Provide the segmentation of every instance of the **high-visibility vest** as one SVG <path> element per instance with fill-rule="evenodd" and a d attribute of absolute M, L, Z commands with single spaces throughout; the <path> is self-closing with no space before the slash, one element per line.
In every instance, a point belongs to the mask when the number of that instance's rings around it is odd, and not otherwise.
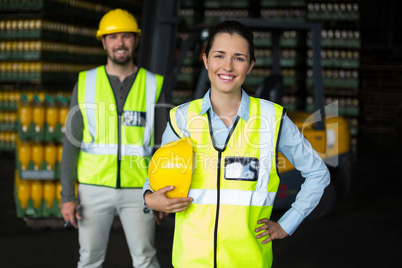
<path fill-rule="evenodd" d="M 104 65 L 100 67 L 79 73 L 78 86 L 78 99 L 79 109 L 82 114 L 84 127 L 83 135 L 77 167 L 78 179 L 80 183 L 105 186 L 116 188 L 142 188 L 147 176 L 147 168 L 152 155 L 154 142 L 153 134 L 154 116 L 154 110 L 160 94 L 163 82 L 163 77 L 152 73 L 142 68 L 138 70 L 136 77 L 124 104 L 122 114 L 118 115 L 114 94 L 108 79 Z"/>
<path fill-rule="evenodd" d="M 213 267 L 218 268 L 271 267 L 272 261 L 272 243 L 260 244 L 266 237 L 257 240 L 255 230 L 259 225 L 257 221 L 264 218 L 270 218 L 276 193 L 279 185 L 279 178 L 277 170 L 278 141 L 283 117 L 285 112 L 283 107 L 268 101 L 250 97 L 250 107 L 249 118 L 247 122 L 239 117 L 235 122 L 223 149 L 217 148 L 214 144 L 210 119 L 208 112 L 200 115 L 202 100 L 196 100 L 170 110 L 170 123 L 173 129 L 179 137 L 190 136 L 193 143 L 196 161 L 189 194 L 194 200 L 190 206 L 184 211 L 176 214 L 175 223 L 175 232 L 173 248 L 173 265 L 177 268 L 200 268 Z"/>

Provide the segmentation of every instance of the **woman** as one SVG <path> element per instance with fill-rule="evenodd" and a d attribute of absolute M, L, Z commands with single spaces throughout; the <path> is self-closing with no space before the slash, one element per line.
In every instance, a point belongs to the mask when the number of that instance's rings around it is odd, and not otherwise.
<path fill-rule="evenodd" d="M 153 192 L 148 183 L 144 184 L 144 201 L 149 208 L 166 213 L 176 212 L 176 218 L 173 251 L 173 267 L 272 267 L 272 239 L 282 239 L 292 234 L 302 221 L 317 206 L 325 187 L 330 183 L 328 169 L 303 136 L 287 116 L 283 107 L 265 100 L 249 97 L 241 87 L 248 73 L 252 70 L 255 61 L 254 54 L 253 34 L 248 28 L 236 21 L 226 21 L 219 24 L 211 31 L 203 58 L 211 84 L 211 88 L 202 99 L 192 101 L 175 108 L 170 112 L 170 121 L 163 136 L 163 144 L 185 137 L 191 137 L 197 162 L 193 175 L 188 197 L 171 199 L 166 197 L 166 193 L 174 188 L 169 186 Z M 278 222 L 269 220 L 274 200 L 279 184 L 276 159 L 278 151 L 283 153 L 297 169 L 301 171 L 306 180 L 293 205 Z"/>

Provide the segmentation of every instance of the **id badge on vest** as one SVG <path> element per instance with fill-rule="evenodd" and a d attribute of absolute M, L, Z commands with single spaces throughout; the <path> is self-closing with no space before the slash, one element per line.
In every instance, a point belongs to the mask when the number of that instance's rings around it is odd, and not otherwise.
<path fill-rule="evenodd" d="M 123 111 L 123 125 L 126 126 L 134 126 L 145 127 L 146 123 L 146 114 L 145 112 L 133 111 Z"/>
<path fill-rule="evenodd" d="M 225 179 L 230 180 L 255 181 L 258 181 L 259 163 L 259 159 L 252 157 L 226 157 L 225 160 L 224 175 Z"/>

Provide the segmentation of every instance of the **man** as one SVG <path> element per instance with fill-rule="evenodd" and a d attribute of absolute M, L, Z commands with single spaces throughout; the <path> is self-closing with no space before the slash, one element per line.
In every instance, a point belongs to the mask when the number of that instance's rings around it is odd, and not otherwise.
<path fill-rule="evenodd" d="M 80 255 L 78 267 L 101 267 L 105 257 L 109 234 L 115 215 L 118 214 L 123 227 L 133 263 L 136 268 L 147 267 L 159 267 L 154 246 L 155 222 L 153 215 L 144 206 L 142 200 L 142 186 L 146 179 L 149 160 L 152 154 L 154 142 L 153 133 L 155 103 L 157 103 L 162 89 L 163 77 L 152 73 L 134 64 L 133 57 L 141 33 L 136 20 L 128 11 L 116 9 L 109 12 L 101 19 L 96 39 L 101 40 L 107 55 L 107 64 L 88 71 L 81 72 L 73 92 L 63 146 L 63 154 L 61 166 L 62 199 L 61 210 L 65 221 L 79 230 Z M 79 182 L 78 200 L 74 192 L 74 182 L 77 177 Z"/>

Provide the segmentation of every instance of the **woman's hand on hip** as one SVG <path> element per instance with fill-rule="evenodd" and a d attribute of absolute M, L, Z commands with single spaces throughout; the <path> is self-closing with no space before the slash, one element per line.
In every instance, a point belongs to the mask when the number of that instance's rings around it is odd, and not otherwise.
<path fill-rule="evenodd" d="M 282 239 L 288 236 L 288 235 L 283 229 L 279 223 L 269 220 L 265 218 L 258 221 L 258 224 L 264 224 L 254 230 L 256 233 L 260 233 L 255 237 L 258 239 L 265 237 L 268 237 L 260 242 L 263 244 L 265 244 L 273 240 L 278 239 Z"/>

